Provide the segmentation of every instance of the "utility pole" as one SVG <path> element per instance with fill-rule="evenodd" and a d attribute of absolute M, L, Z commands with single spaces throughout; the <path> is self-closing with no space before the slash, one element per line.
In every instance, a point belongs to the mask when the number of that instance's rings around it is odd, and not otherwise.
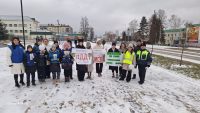
<path fill-rule="evenodd" d="M 22 23 L 23 35 L 24 47 L 26 47 L 26 46 L 25 43 L 26 45 L 25 40 L 25 35 L 24 26 L 24 22 L 23 9 L 23 5 L 22 0 L 20 0 L 21 7 L 21 11 Z"/>
<path fill-rule="evenodd" d="M 60 24 L 59 25 L 59 20 L 57 20 L 58 26 L 58 37 L 60 40 L 60 32 L 59 28 Z"/>

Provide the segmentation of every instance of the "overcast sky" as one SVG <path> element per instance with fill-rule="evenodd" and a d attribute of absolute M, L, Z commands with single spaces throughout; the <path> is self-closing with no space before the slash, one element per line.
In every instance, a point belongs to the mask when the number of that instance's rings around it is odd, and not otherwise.
<path fill-rule="evenodd" d="M 81 17 L 87 16 L 89 20 L 89 24 L 95 29 L 96 34 L 100 35 L 106 31 L 114 31 L 118 30 L 121 31 L 128 27 L 128 23 L 133 19 L 140 21 L 141 17 L 145 15 L 148 19 L 153 14 L 154 10 L 163 9 L 165 10 L 167 15 L 175 14 L 185 20 L 195 23 L 200 23 L 200 0 L 23 0 L 24 10 L 24 15 L 36 18 L 41 24 L 56 23 L 56 20 L 59 19 L 60 23 L 67 24 L 71 25 L 75 31 L 79 31 Z M 0 0 L 0 15 L 20 15 L 20 0 Z"/>

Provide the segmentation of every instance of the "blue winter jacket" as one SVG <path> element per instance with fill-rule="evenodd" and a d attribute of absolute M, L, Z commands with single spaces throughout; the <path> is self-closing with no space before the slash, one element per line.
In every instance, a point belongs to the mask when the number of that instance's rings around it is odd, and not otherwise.
<path fill-rule="evenodd" d="M 60 56 L 60 52 L 58 50 L 54 51 L 50 50 L 49 53 L 48 57 L 50 61 L 50 63 L 59 63 Z"/>
<path fill-rule="evenodd" d="M 26 63 L 25 61 L 25 66 L 32 67 L 30 66 L 35 66 L 36 64 L 35 60 L 36 62 L 36 54 L 32 52 L 26 51 L 25 57 L 26 55 L 25 59 Z M 33 56 L 32 60 L 31 58 L 31 53 Z"/>
<path fill-rule="evenodd" d="M 33 48 L 33 52 L 37 54 L 38 56 L 40 54 L 39 45 L 36 43 Z"/>
<path fill-rule="evenodd" d="M 12 45 L 7 46 L 10 48 L 11 52 L 11 59 L 12 63 L 23 63 L 24 58 L 25 56 L 24 52 L 24 48 L 23 47 L 19 45 L 15 45 L 15 49 Z"/>
<path fill-rule="evenodd" d="M 62 50 L 62 57 L 61 55 L 62 59 L 62 62 L 60 63 L 73 64 L 73 59 L 74 59 L 71 54 L 71 52 L 72 48 L 67 50 Z M 69 55 L 65 55 L 64 52 L 67 51 L 69 52 Z"/>

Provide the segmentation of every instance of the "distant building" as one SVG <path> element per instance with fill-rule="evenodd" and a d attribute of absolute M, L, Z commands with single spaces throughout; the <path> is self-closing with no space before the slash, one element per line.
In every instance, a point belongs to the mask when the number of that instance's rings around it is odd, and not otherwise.
<path fill-rule="evenodd" d="M 183 28 L 179 29 L 171 29 L 163 31 L 165 32 L 165 44 L 168 45 L 173 46 L 171 45 L 179 44 L 182 42 L 180 41 L 185 41 L 185 35 L 184 37 L 185 29 Z"/>
<path fill-rule="evenodd" d="M 172 29 L 164 30 L 165 34 L 165 44 L 168 45 L 172 46 L 182 44 L 186 44 L 188 46 L 198 46 L 199 48 L 200 44 L 200 24 L 194 24 L 190 26 L 190 27 L 178 29 Z"/>
<path fill-rule="evenodd" d="M 22 24 L 22 20 L 21 16 L 5 15 L 0 15 L 0 19 L 4 24 L 6 27 L 7 31 L 9 35 L 17 36 L 21 38 L 23 37 Z M 39 22 L 34 18 L 28 17 L 29 16 L 24 16 L 24 23 L 25 37 L 29 39 L 31 38 L 30 36 L 30 32 L 35 31 L 37 30 Z"/>
<path fill-rule="evenodd" d="M 63 24 L 58 24 L 60 25 L 56 24 L 41 24 L 40 27 L 40 29 L 45 29 L 51 32 L 58 34 L 72 34 L 73 32 L 73 28 L 71 26 Z"/>

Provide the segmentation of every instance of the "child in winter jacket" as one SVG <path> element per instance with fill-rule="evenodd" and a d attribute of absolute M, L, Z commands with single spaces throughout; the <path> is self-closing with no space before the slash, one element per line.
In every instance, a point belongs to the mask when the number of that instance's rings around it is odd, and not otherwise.
<path fill-rule="evenodd" d="M 46 50 L 45 51 L 45 46 L 41 45 L 40 47 L 39 45 L 39 54 L 37 56 L 37 64 L 38 78 L 39 82 L 45 82 L 46 74 L 46 70 L 45 72 L 46 67 L 46 63 L 47 59 L 46 55 L 48 54 Z"/>
<path fill-rule="evenodd" d="M 51 50 L 49 52 L 48 59 L 49 57 L 50 65 L 50 72 L 52 72 L 53 80 L 54 80 L 53 83 L 59 82 L 61 69 L 60 68 L 60 52 L 56 49 L 56 45 L 53 44 Z"/>
<path fill-rule="evenodd" d="M 112 54 L 116 53 L 120 53 L 118 49 L 116 47 L 116 43 L 114 41 L 112 44 L 112 47 L 107 51 Z M 109 66 L 109 69 L 112 70 L 112 75 L 113 79 L 115 77 L 115 73 L 116 71 L 116 76 L 118 79 L 118 66 Z"/>
<path fill-rule="evenodd" d="M 76 64 L 76 67 L 78 79 L 80 81 L 84 81 L 85 74 L 87 71 L 87 66 L 84 64 Z M 83 46 L 83 41 L 85 40 L 82 39 L 78 39 L 78 46 L 77 44 L 76 48 L 81 49 L 85 49 L 84 44 Z"/>
<path fill-rule="evenodd" d="M 128 45 L 128 50 L 124 52 L 123 56 L 122 65 L 122 74 L 120 79 L 118 80 L 124 80 L 126 77 L 126 81 L 128 82 L 132 79 L 131 78 L 132 71 L 136 64 L 136 57 L 133 49 L 134 49 L 133 45 L 131 44 Z M 128 70 L 128 75 L 127 73 Z"/>
<path fill-rule="evenodd" d="M 70 44 L 67 42 L 66 41 L 63 45 L 63 49 L 61 55 L 62 58 L 60 59 L 62 59 L 61 63 L 62 69 L 64 69 L 65 82 L 70 82 L 70 77 L 72 77 L 72 68 L 74 59 L 71 53 L 72 49 Z"/>
<path fill-rule="evenodd" d="M 87 71 L 88 75 L 87 79 L 91 79 L 89 80 L 93 79 L 91 77 L 93 69 L 93 61 L 91 64 L 87 65 Z M 91 44 L 92 43 L 88 42 L 86 44 L 86 49 L 91 49 Z"/>
<path fill-rule="evenodd" d="M 37 85 L 35 83 L 35 79 L 36 65 L 36 55 L 37 54 L 33 53 L 33 49 L 31 45 L 28 45 L 27 48 L 27 50 L 25 54 L 25 63 L 24 61 L 26 76 L 27 74 L 27 87 L 31 86 L 30 85 L 30 76 L 32 76 L 32 85 L 36 86 L 34 85 Z"/>

